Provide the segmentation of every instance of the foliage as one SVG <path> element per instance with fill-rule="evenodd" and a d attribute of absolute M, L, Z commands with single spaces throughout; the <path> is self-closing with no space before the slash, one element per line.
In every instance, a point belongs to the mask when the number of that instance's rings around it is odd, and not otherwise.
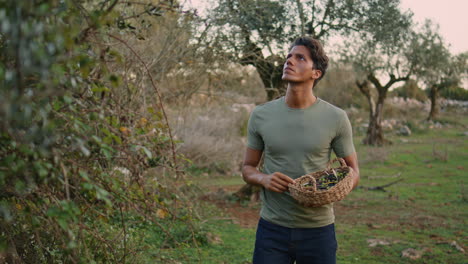
<path fill-rule="evenodd" d="M 342 45 L 340 52 L 341 62 L 350 64 L 355 71 L 358 77 L 355 83 L 368 102 L 369 106 L 369 123 L 366 136 L 363 141 L 364 144 L 375 145 L 379 145 L 391 143 L 384 138 L 381 126 L 383 108 L 387 93 L 392 86 L 399 82 L 408 80 L 413 71 L 413 62 L 410 54 L 414 51 L 408 40 L 411 35 L 411 18 L 412 14 L 408 12 L 404 13 L 399 10 L 398 1 L 390 1 L 389 6 L 381 11 L 386 13 L 373 23 L 367 24 L 368 32 L 373 32 L 373 34 L 368 34 L 354 35 Z M 388 78 L 382 78 L 382 76 L 388 76 Z"/>
<path fill-rule="evenodd" d="M 315 94 L 321 98 L 343 109 L 351 107 L 355 107 L 362 108 L 366 106 L 366 100 L 360 94 L 360 92 L 355 83 L 357 77 L 355 72 L 349 65 L 345 65 L 332 61 L 327 72 L 327 73 L 314 89 Z"/>
<path fill-rule="evenodd" d="M 426 20 L 419 31 L 412 40 L 412 45 L 415 51 L 410 55 L 415 62 L 414 72 L 418 79 L 424 82 L 428 89 L 431 102 L 431 108 L 428 119 L 434 119 L 438 112 L 437 100 L 439 96 L 440 91 L 452 86 L 457 86 L 461 83 L 462 77 L 466 78 L 467 70 L 467 55 L 463 53 L 456 56 L 452 56 L 449 51 L 438 30 L 438 26 L 429 20 Z"/>
<path fill-rule="evenodd" d="M 405 84 L 393 90 L 392 89 L 392 94 L 399 97 L 405 98 L 415 99 L 419 101 L 423 102 L 427 100 L 427 96 L 424 91 L 420 88 L 415 80 L 411 79 L 407 81 L 406 80 Z"/>
<path fill-rule="evenodd" d="M 224 0 L 219 3 L 210 15 L 212 23 L 216 27 L 215 36 L 218 40 L 219 48 L 231 54 L 231 59 L 240 63 L 252 65 L 257 69 L 270 99 L 283 92 L 284 86 L 281 79 L 285 53 L 290 43 L 300 35 L 309 35 L 322 40 L 334 34 L 357 32 L 379 41 L 386 42 L 390 39 L 398 36 L 398 28 L 390 27 L 386 25 L 403 24 L 408 23 L 408 19 L 400 13 L 398 6 L 399 0 L 386 1 L 380 0 L 352 1 L 334 1 L 320 0 L 296 1 L 292 0 L 284 1 L 257 0 L 239 1 Z"/>
<path fill-rule="evenodd" d="M 458 100 L 464 101 L 468 101 L 468 90 L 465 89 L 457 86 L 452 86 L 442 90 L 440 94 L 443 97 L 447 99 Z"/>
<path fill-rule="evenodd" d="M 444 68 L 446 68 L 449 63 L 450 53 L 439 32 L 438 31 L 438 26 L 429 20 L 426 20 L 419 31 L 414 36 L 411 40 L 414 51 L 412 54 L 412 59 L 416 62 L 414 69 L 416 75 L 428 85 L 438 82 L 445 77 L 443 75 Z"/>
<path fill-rule="evenodd" d="M 197 219 L 189 192 L 180 188 L 186 185 L 181 177 L 182 159 L 174 151 L 174 144 L 161 96 L 153 77 L 162 78 L 154 65 L 174 66 L 178 63 L 170 56 L 159 56 L 156 65 L 145 62 L 135 50 L 135 43 L 155 34 L 165 35 L 162 29 L 163 21 L 170 18 L 177 26 L 179 21 L 190 18 L 190 14 L 181 14 L 178 7 L 171 1 L 151 1 L 136 3 L 113 1 L 51 1 L 8 1 L 0 8 L 0 111 L 1 121 L 0 144 L 0 225 L 2 261 L 34 263 L 125 263 L 131 258 L 138 262 L 141 251 L 141 235 L 134 227 L 143 223 L 159 230 L 163 234 L 157 247 L 177 246 L 181 243 L 192 243 L 196 246 L 204 237 L 195 226 Z M 184 228 L 172 230 L 166 222 L 178 222 Z M 143 103 L 138 95 L 147 86 Z M 170 53 L 168 46 L 161 50 Z"/>

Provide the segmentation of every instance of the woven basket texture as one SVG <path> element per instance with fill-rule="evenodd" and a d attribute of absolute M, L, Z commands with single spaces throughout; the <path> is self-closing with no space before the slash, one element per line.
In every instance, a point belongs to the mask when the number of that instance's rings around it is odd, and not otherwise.
<path fill-rule="evenodd" d="M 340 158 L 336 158 L 328 163 L 327 169 L 307 174 L 296 179 L 295 179 L 293 184 L 289 184 L 289 191 L 292 197 L 298 201 L 302 205 L 308 207 L 318 207 L 341 200 L 350 193 L 353 185 L 352 177 L 350 175 L 352 168 L 347 166 L 345 161 Z M 338 172 L 345 173 L 344 178 L 330 188 L 326 190 L 317 189 L 317 181 L 320 177 L 334 173 L 340 173 Z M 331 168 L 332 164 L 337 161 L 340 161 L 340 167 L 336 168 Z M 309 185 L 306 187 L 303 185 Z"/>

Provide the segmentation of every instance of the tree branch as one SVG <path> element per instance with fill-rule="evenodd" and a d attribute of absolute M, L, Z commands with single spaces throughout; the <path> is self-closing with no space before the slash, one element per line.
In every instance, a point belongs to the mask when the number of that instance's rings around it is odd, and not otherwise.
<path fill-rule="evenodd" d="M 154 81 L 149 69 L 145 62 L 144 62 L 136 51 L 131 47 L 130 47 L 128 43 L 118 37 L 111 34 L 106 34 L 110 37 L 117 40 L 126 46 L 135 56 L 143 65 L 147 73 L 151 83 L 156 93 L 159 100 L 161 110 L 163 114 L 166 124 L 168 128 L 169 137 L 171 144 L 172 151 L 173 157 L 174 169 L 176 173 L 176 176 L 179 177 L 179 172 L 177 166 L 177 161 L 175 149 L 175 145 L 170 125 L 164 107 L 162 100 L 162 97 Z"/>
<path fill-rule="evenodd" d="M 374 190 L 386 192 L 385 188 L 395 184 L 399 182 L 403 181 L 403 179 L 399 179 L 397 180 L 384 185 L 371 187 L 358 186 L 358 188 L 361 188 L 367 190 Z"/>
<path fill-rule="evenodd" d="M 377 79 L 373 73 L 369 73 L 371 74 L 368 74 L 367 79 L 375 86 L 379 93 L 380 94 L 378 95 L 383 94 L 387 91 L 388 88 L 384 88 L 381 84 L 379 80 Z"/>
<path fill-rule="evenodd" d="M 298 9 L 301 25 L 300 24 L 301 28 L 301 35 L 303 35 L 305 34 L 304 25 L 305 20 L 304 18 L 304 14 L 303 7 L 300 1 L 301 0 L 296 0 L 296 4 Z"/>
<path fill-rule="evenodd" d="M 383 88 L 383 89 L 387 90 L 394 84 L 401 81 L 405 81 L 409 80 L 410 73 L 409 75 L 409 72 L 406 76 L 402 77 L 397 77 L 393 74 L 389 74 L 390 78 L 390 79 L 387 83 Z"/>

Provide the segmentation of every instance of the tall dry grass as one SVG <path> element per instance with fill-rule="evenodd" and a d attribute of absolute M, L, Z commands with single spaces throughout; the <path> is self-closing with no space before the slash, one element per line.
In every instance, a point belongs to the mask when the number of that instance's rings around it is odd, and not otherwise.
<path fill-rule="evenodd" d="M 239 167 L 245 147 L 245 139 L 242 129 L 247 121 L 249 116 L 247 111 L 243 110 L 236 112 L 228 105 L 214 105 L 205 107 L 194 107 L 171 113 L 172 126 L 175 132 L 177 139 L 182 141 L 178 146 L 177 152 L 183 154 L 189 159 L 198 167 L 204 167 L 214 169 L 220 173 L 236 173 Z"/>

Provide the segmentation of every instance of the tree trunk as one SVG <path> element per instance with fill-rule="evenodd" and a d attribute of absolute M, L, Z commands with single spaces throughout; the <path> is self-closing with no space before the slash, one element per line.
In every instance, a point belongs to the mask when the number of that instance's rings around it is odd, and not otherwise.
<path fill-rule="evenodd" d="M 282 79 L 282 75 L 283 63 L 280 58 L 267 57 L 269 58 L 257 61 L 253 64 L 256 68 L 259 74 L 267 94 L 267 100 L 270 101 L 281 96 L 285 94 L 286 90 L 286 86 Z"/>
<path fill-rule="evenodd" d="M 249 200 L 255 202 L 259 200 L 259 195 L 260 187 L 255 186 L 250 184 L 245 184 L 236 192 L 232 194 L 241 200 Z"/>
<path fill-rule="evenodd" d="M 437 86 L 433 85 L 432 87 L 431 85 L 430 95 L 430 99 L 431 103 L 430 112 L 428 117 L 427 120 L 434 120 L 438 114 L 438 106 L 437 101 L 439 93 Z"/>
<path fill-rule="evenodd" d="M 371 112 L 366 136 L 363 141 L 363 144 L 368 145 L 376 145 L 380 146 L 385 144 L 389 144 L 391 142 L 383 138 L 383 131 L 381 125 L 382 115 L 382 111 L 384 103 L 385 97 L 380 97 L 373 111 L 369 111 Z M 372 103 L 370 106 L 372 107 Z"/>
<path fill-rule="evenodd" d="M 369 123 L 366 136 L 363 140 L 363 144 L 368 145 L 377 145 L 379 146 L 387 144 L 391 144 L 391 142 L 385 139 L 384 140 L 383 131 L 381 125 L 383 109 L 384 104 L 386 96 L 388 89 L 397 79 L 392 76 L 391 75 L 391 79 L 387 85 L 383 86 L 380 83 L 373 75 L 369 75 L 367 80 L 361 81 L 363 82 L 356 81 L 356 84 L 360 90 L 366 97 L 368 101 L 370 110 L 369 111 Z M 371 87 L 371 83 L 374 85 L 378 92 L 378 99 L 376 104 L 373 98 L 370 89 Z"/>
<path fill-rule="evenodd" d="M 267 94 L 268 101 L 275 99 L 281 95 L 285 94 L 286 89 L 286 85 L 282 80 L 282 71 L 284 63 L 284 58 L 280 56 L 272 55 L 265 58 L 260 48 L 254 43 L 250 39 L 248 31 L 245 31 L 245 39 L 246 43 L 243 49 L 243 56 L 239 61 L 241 65 L 251 65 L 255 67 L 261 79 Z"/>

